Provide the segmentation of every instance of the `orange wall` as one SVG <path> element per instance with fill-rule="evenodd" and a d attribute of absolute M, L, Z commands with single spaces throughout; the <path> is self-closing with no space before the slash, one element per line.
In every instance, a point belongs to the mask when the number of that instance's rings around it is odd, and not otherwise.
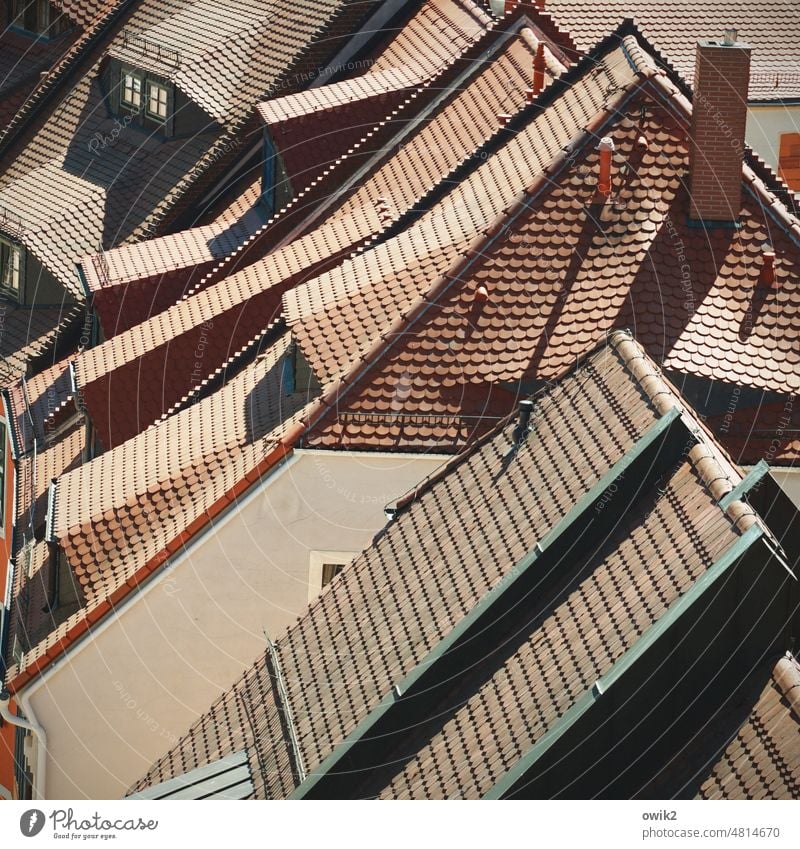
<path fill-rule="evenodd" d="M 6 460 L 5 478 L 6 482 L 5 505 L 4 537 L 0 537 L 0 600 L 5 601 L 5 591 L 13 528 L 13 503 L 14 483 L 13 462 L 11 456 L 11 446 L 8 437 L 5 452 Z M 15 730 L 10 724 L 6 723 L 0 729 L 0 784 L 4 785 L 7 789 L 13 791 L 13 753 Z M 15 711 L 12 702 L 12 711 Z"/>

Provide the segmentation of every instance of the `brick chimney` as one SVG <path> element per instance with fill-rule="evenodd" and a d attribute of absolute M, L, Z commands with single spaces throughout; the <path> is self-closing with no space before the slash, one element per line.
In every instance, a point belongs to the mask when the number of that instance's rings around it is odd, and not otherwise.
<path fill-rule="evenodd" d="M 739 215 L 741 205 L 742 175 L 751 49 L 747 44 L 737 41 L 735 30 L 728 30 L 722 40 L 702 40 L 697 42 L 690 149 L 690 221 L 708 224 L 733 224 Z"/>

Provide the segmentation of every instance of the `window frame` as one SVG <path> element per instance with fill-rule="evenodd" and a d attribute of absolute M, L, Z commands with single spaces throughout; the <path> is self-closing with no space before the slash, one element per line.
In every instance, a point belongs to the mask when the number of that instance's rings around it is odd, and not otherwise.
<path fill-rule="evenodd" d="M 147 76 L 146 83 L 145 109 L 147 116 L 161 123 L 165 124 L 169 118 L 170 102 L 170 91 L 168 86 Z M 155 112 L 151 110 L 151 104 L 153 99 L 152 92 L 155 88 L 158 92 L 163 92 L 164 97 L 163 102 L 164 114 L 162 115 L 157 111 Z M 156 101 L 157 106 L 161 107 L 161 98 L 157 96 Z"/>
<path fill-rule="evenodd" d="M 69 31 L 74 29 L 74 24 L 64 11 L 55 8 L 50 0 L 11 0 L 8 6 L 9 25 L 15 29 L 37 38 L 52 40 Z"/>
<path fill-rule="evenodd" d="M 308 603 L 314 601 L 326 586 L 330 584 L 342 570 L 352 564 L 361 552 L 355 551 L 311 550 L 309 556 Z M 328 581 L 324 582 L 326 566 L 341 566 Z"/>
<path fill-rule="evenodd" d="M 800 149 L 800 131 L 796 130 L 780 132 L 778 136 L 777 160 L 778 166 L 777 170 L 779 175 L 794 193 L 800 192 L 800 154 L 793 152 Z"/>
<path fill-rule="evenodd" d="M 9 457 L 8 446 L 9 433 L 7 423 L 4 418 L 0 418 L 0 538 L 5 538 L 6 507 L 7 467 Z"/>
<path fill-rule="evenodd" d="M 108 104 L 110 114 L 125 118 L 125 125 L 137 126 L 150 132 L 159 132 L 169 139 L 174 133 L 174 114 L 175 103 L 174 86 L 170 79 L 124 62 L 113 62 L 109 69 L 109 93 Z M 162 106 L 165 114 L 161 115 L 151 110 L 151 96 Z M 138 103 L 127 99 L 126 92 L 131 91 L 137 85 Z M 131 80 L 131 86 L 126 85 Z"/>
<path fill-rule="evenodd" d="M 0 233 L 0 293 L 14 298 L 17 302 L 21 302 L 24 277 L 23 246 L 18 242 Z M 16 278 L 15 283 L 11 285 L 7 284 L 6 279 L 7 269 L 6 264 L 10 260 L 12 273 Z M 4 259 L 8 256 L 9 260 Z"/>
<path fill-rule="evenodd" d="M 143 76 L 131 69 L 121 67 L 120 94 L 120 107 L 137 112 L 141 110 L 145 87 L 145 81 Z M 138 91 L 133 84 L 130 90 L 138 96 L 138 104 L 126 98 L 126 93 L 128 89 L 127 82 L 129 78 L 134 84 L 138 84 Z"/>

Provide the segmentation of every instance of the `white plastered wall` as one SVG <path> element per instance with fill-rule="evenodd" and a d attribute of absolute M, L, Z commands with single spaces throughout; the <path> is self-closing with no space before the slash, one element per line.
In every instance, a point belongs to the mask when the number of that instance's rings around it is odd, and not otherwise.
<path fill-rule="evenodd" d="M 171 565 L 25 692 L 23 703 L 47 731 L 48 747 L 46 798 L 119 798 L 243 672 L 265 649 L 265 632 L 274 638 L 293 622 L 308 604 L 313 552 L 357 552 L 368 546 L 375 533 L 385 524 L 384 506 L 417 484 L 443 462 L 443 457 L 300 451 L 259 486 Z"/>

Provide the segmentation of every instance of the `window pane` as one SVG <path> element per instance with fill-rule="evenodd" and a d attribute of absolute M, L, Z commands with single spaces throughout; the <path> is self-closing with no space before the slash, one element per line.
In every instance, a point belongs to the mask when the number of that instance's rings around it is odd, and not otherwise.
<path fill-rule="evenodd" d="M 122 100 L 125 104 L 136 107 L 141 106 L 141 96 L 142 86 L 141 79 L 135 75 L 130 73 L 124 73 L 123 78 L 123 85 Z"/>
<path fill-rule="evenodd" d="M 329 584 L 342 570 L 345 564 L 329 564 L 323 564 L 322 573 L 322 586 L 323 588 Z"/>
<path fill-rule="evenodd" d="M 21 250 L 18 246 L 3 242 L 0 242 L 0 284 L 4 287 L 12 290 L 18 292 L 19 287 L 20 263 Z"/>
<path fill-rule="evenodd" d="M 150 82 L 148 85 L 148 109 L 150 113 L 160 118 L 167 118 L 167 91 L 166 87 Z"/>

